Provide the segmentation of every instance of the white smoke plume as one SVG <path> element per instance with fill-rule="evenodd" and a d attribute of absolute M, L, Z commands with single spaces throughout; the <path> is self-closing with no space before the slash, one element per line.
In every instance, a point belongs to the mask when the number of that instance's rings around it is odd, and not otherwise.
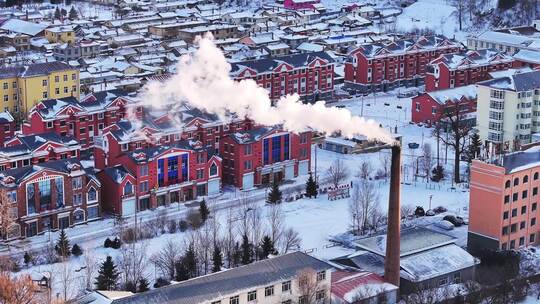
<path fill-rule="evenodd" d="M 393 141 L 391 135 L 379 126 L 375 121 L 352 115 L 350 111 L 334 107 L 326 107 L 325 102 L 321 101 L 311 104 L 303 104 L 296 94 L 283 97 L 273 107 L 265 89 L 258 86 L 254 80 L 234 81 L 229 74 L 231 68 L 223 54 L 215 45 L 210 36 L 198 39 L 198 50 L 191 55 L 182 56 L 177 66 L 176 74 L 164 82 L 150 82 L 145 86 L 141 99 L 148 105 L 155 107 L 166 107 L 172 104 L 182 105 L 186 103 L 193 107 L 218 115 L 222 119 L 227 120 L 233 113 L 239 117 L 247 117 L 262 125 L 282 125 L 284 129 L 293 132 L 301 132 L 310 129 L 328 134 L 340 131 L 343 136 L 350 137 L 357 135 L 363 135 L 369 138 L 389 143 Z"/>

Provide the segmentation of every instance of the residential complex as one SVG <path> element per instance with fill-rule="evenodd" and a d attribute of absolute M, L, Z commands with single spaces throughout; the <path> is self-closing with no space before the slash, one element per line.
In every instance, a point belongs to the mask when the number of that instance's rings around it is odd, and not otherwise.
<path fill-rule="evenodd" d="M 78 99 L 80 95 L 79 70 L 68 65 L 62 62 L 47 62 L 45 63 L 38 63 L 22 66 L 4 67 L 0 68 L 0 95 L 3 99 L 4 111 L 27 113 L 35 104 L 42 100 L 54 98 L 60 98 L 72 96 Z"/>
<path fill-rule="evenodd" d="M 478 99 L 477 104 L 477 129 L 481 140 L 492 143 L 497 151 L 511 151 L 519 149 L 521 145 L 531 143 L 532 135 L 540 131 L 540 71 L 531 71 L 496 78 L 478 83 L 477 88 Z"/>
<path fill-rule="evenodd" d="M 468 249 L 472 252 L 477 253 L 483 250 L 508 250 L 522 248 L 526 246 L 538 244 L 539 231 L 537 220 L 540 214 L 538 210 L 538 189 L 540 185 L 540 153 L 534 148 L 530 151 L 521 151 L 502 156 L 491 161 L 473 160 L 471 170 L 471 184 L 469 209 Z"/>

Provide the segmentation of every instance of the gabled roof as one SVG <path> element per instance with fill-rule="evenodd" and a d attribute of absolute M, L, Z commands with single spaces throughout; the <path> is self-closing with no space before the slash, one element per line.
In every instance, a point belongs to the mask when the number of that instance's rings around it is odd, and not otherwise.
<path fill-rule="evenodd" d="M 455 54 L 445 54 L 434 60 L 434 62 L 445 64 L 449 69 L 456 69 L 460 67 L 479 66 L 483 66 L 501 62 L 511 62 L 515 60 L 512 57 L 494 49 L 485 49 L 481 50 L 469 51 L 465 53 Z"/>
<path fill-rule="evenodd" d="M 271 132 L 277 130 L 276 128 L 266 127 L 259 127 L 261 128 L 257 128 L 245 131 L 237 132 L 229 135 L 236 143 L 241 144 L 246 144 L 256 142 L 262 138 L 262 137 Z"/>
<path fill-rule="evenodd" d="M 59 160 L 46 162 L 19 168 L 7 170 L 0 172 L 0 181 L 4 181 L 7 177 L 14 177 L 14 184 L 19 184 L 29 177 L 40 171 L 45 170 L 51 170 L 56 172 L 63 173 L 67 174 L 71 172 L 74 167 L 78 167 L 82 169 L 83 167 L 79 160 L 76 158 L 70 158 Z M 90 176 L 91 178 L 95 178 L 95 176 Z"/>
<path fill-rule="evenodd" d="M 61 145 L 66 146 L 74 146 L 78 145 L 78 141 L 70 136 L 61 136 L 54 132 L 45 133 L 34 135 L 20 135 L 20 134 L 6 142 L 6 147 L 0 148 L 0 155 L 4 155 L 7 157 L 10 155 L 18 155 L 22 154 L 29 153 L 36 150 L 44 145 L 48 143 L 52 143 Z M 20 144 L 16 144 L 10 145 L 10 143 L 16 143 L 20 141 Z"/>
<path fill-rule="evenodd" d="M 477 98 L 477 92 L 476 85 L 472 85 L 464 86 L 454 88 L 435 91 L 426 93 L 435 101 L 441 105 L 445 105 L 448 101 L 455 102 L 459 101 L 463 98 L 470 100 Z"/>
<path fill-rule="evenodd" d="M 510 76 L 506 76 L 498 78 L 492 79 L 478 83 L 478 85 L 491 87 L 496 89 L 512 91 L 519 92 L 528 91 L 540 88 L 540 71 L 536 70 L 528 72 L 522 73 L 518 73 Z"/>
<path fill-rule="evenodd" d="M 247 68 L 257 71 L 259 73 L 270 73 L 280 65 L 285 64 L 289 65 L 295 68 L 307 67 L 307 65 L 317 58 L 324 60 L 330 63 L 334 62 L 333 58 L 326 52 L 314 52 L 310 53 L 303 53 L 271 58 L 265 58 L 257 60 L 252 60 L 233 63 L 231 65 L 231 74 L 236 75 Z"/>
<path fill-rule="evenodd" d="M 29 77 L 41 75 L 47 75 L 53 72 L 68 70 L 73 70 L 73 68 L 66 63 L 57 61 L 53 61 L 55 62 L 36 63 L 29 65 L 24 66 L 4 67 L 0 68 L 0 78 L 5 78 L 18 76 L 21 77 Z"/>
<path fill-rule="evenodd" d="M 43 31 L 47 26 L 46 24 L 42 24 L 30 22 L 19 19 L 9 19 L 1 25 L 0 29 L 12 32 L 20 33 L 32 36 L 36 35 Z"/>
<path fill-rule="evenodd" d="M 123 166 L 119 165 L 119 166 L 112 167 L 108 167 L 103 170 L 115 183 L 119 184 L 128 176 L 132 176 L 130 177 L 134 178 L 132 174 L 127 171 Z"/>

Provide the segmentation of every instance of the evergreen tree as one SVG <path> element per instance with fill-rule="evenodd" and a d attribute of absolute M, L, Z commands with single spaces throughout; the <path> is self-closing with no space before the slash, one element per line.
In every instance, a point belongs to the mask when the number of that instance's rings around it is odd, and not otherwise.
<path fill-rule="evenodd" d="M 181 259 L 175 263 L 175 278 L 174 276 L 175 281 L 179 282 L 187 280 L 190 278 L 189 272 L 187 268 L 186 267 L 184 260 L 186 258 L 183 258 Z"/>
<path fill-rule="evenodd" d="M 204 199 L 203 199 L 200 204 L 199 211 L 202 221 L 204 222 L 208 219 L 210 212 Z"/>
<path fill-rule="evenodd" d="M 24 258 L 24 264 L 28 267 L 32 260 L 32 256 L 26 251 L 23 258 Z"/>
<path fill-rule="evenodd" d="M 277 252 L 271 239 L 269 236 L 264 236 L 262 240 L 261 239 L 260 249 L 261 247 L 260 253 L 259 255 L 260 259 L 267 259 L 270 254 L 276 254 Z"/>
<path fill-rule="evenodd" d="M 113 261 L 111 256 L 107 256 L 105 261 L 102 264 L 98 272 L 98 275 L 95 282 L 97 290 L 115 290 L 117 287 L 117 281 L 119 276 L 119 272 L 117 271 L 116 266 Z"/>
<path fill-rule="evenodd" d="M 282 193 L 279 188 L 279 186 L 277 182 L 275 182 L 272 184 L 272 188 L 267 198 L 267 203 L 272 204 L 277 204 L 281 202 L 282 197 Z"/>
<path fill-rule="evenodd" d="M 55 247 L 56 251 L 58 255 L 63 257 L 67 257 L 71 254 L 70 249 L 69 241 L 66 234 L 64 230 L 62 229 L 60 233 L 59 238 Z"/>
<path fill-rule="evenodd" d="M 233 267 L 237 267 L 239 264 L 241 259 L 242 253 L 242 251 L 238 242 L 236 242 L 233 250 L 232 259 L 232 263 L 231 263 Z"/>
<path fill-rule="evenodd" d="M 252 261 L 252 254 L 251 245 L 247 236 L 248 235 L 244 235 L 243 238 L 241 248 L 242 255 L 241 258 L 241 263 L 244 265 L 250 264 Z"/>
<path fill-rule="evenodd" d="M 67 10 L 66 10 L 63 8 L 60 10 L 62 17 L 66 17 L 68 13 Z"/>
<path fill-rule="evenodd" d="M 149 282 L 144 278 L 140 278 L 138 284 L 137 292 L 145 292 L 149 290 Z"/>
<path fill-rule="evenodd" d="M 183 260 L 184 266 L 186 267 L 189 278 L 193 278 L 197 276 L 198 275 L 196 254 L 194 250 L 193 244 L 190 244 L 187 249 Z"/>
<path fill-rule="evenodd" d="M 217 246 L 218 245 L 214 246 L 213 257 L 213 265 L 212 272 L 216 272 L 220 271 L 222 266 L 223 266 L 221 249 Z"/>
<path fill-rule="evenodd" d="M 108 238 L 106 238 L 104 242 L 104 248 L 108 248 L 112 247 L 113 242 Z"/>
<path fill-rule="evenodd" d="M 111 246 L 111 248 L 115 249 L 119 249 L 121 246 L 121 242 L 119 238 L 117 237 L 112 241 Z"/>
<path fill-rule="evenodd" d="M 73 255 L 78 257 L 79 256 L 83 254 L 82 250 L 79 245 L 75 244 L 72 247 L 71 252 Z"/>
<path fill-rule="evenodd" d="M 65 0 L 65 5 L 69 6 L 70 4 L 71 6 L 72 1 L 73 0 Z"/>
<path fill-rule="evenodd" d="M 61 19 L 61 12 L 59 8 L 60 7 L 56 7 L 54 14 L 54 18 L 57 19 Z"/>
<path fill-rule="evenodd" d="M 480 153 L 481 146 L 482 144 L 479 136 L 477 133 L 473 133 L 470 137 L 470 143 L 468 149 L 468 161 L 470 162 L 477 157 Z"/>
<path fill-rule="evenodd" d="M 306 182 L 306 196 L 310 198 L 314 197 L 315 199 L 317 196 L 317 185 L 311 173 L 310 172 L 308 180 Z"/>
<path fill-rule="evenodd" d="M 75 6 L 71 6 L 71 8 L 69 12 L 69 19 L 73 20 L 78 19 L 78 14 L 77 10 L 73 7 Z"/>

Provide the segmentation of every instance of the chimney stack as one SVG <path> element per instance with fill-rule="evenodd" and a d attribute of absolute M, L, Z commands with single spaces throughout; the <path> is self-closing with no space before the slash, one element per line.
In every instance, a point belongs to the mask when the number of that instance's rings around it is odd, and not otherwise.
<path fill-rule="evenodd" d="M 399 286 L 400 280 L 400 198 L 400 184 L 401 152 L 401 148 L 399 143 L 394 143 L 391 148 L 392 155 L 391 153 L 390 187 L 388 211 L 388 223 L 386 245 L 386 253 L 384 279 L 390 283 Z"/>

